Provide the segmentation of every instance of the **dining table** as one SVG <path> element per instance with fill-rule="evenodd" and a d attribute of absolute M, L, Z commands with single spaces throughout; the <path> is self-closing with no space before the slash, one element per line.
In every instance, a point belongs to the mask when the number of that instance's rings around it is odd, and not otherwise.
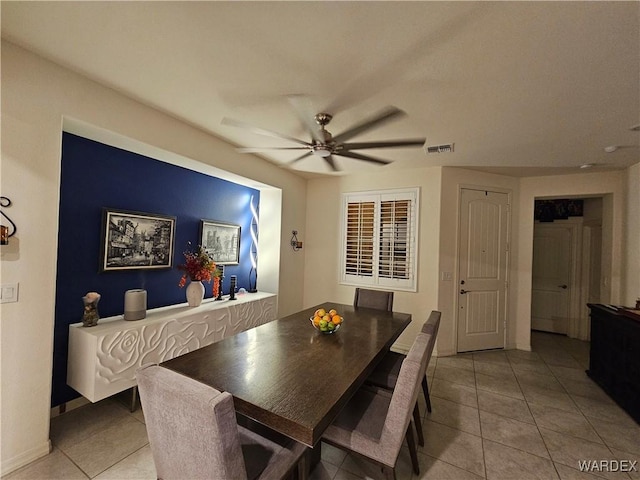
<path fill-rule="evenodd" d="M 231 393 L 237 413 L 312 448 L 318 445 L 323 433 L 362 384 L 411 321 L 411 314 L 377 310 L 330 302 L 325 302 L 226 338 L 213 344 L 161 363 L 165 367 L 219 390 Z M 343 318 L 340 328 L 328 335 L 314 328 L 311 319 L 320 307 L 326 310 L 335 309 Z"/>

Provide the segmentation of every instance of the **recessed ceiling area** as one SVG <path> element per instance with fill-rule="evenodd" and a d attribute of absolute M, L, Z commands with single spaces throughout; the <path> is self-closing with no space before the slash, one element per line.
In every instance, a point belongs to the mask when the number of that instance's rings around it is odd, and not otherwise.
<path fill-rule="evenodd" d="M 315 113 L 325 112 L 333 115 L 329 129 L 334 136 L 386 107 L 395 105 L 407 115 L 366 131 L 350 140 L 356 142 L 426 138 L 427 147 L 455 143 L 454 152 L 428 155 L 424 148 L 386 148 L 367 150 L 368 155 L 393 162 L 382 167 L 352 158 L 335 157 L 341 171 L 335 174 L 322 158 L 314 154 L 289 166 L 304 177 L 446 165 L 470 168 L 517 176 L 572 173 L 624 168 L 640 161 L 640 133 L 630 127 L 640 124 L 640 2 L 105 2 L 6 2 L 2 2 L 2 37 L 137 100 L 242 147 L 291 147 L 289 142 L 221 123 L 227 117 L 310 142 L 310 133 L 287 100 L 290 95 L 304 95 Z M 300 153 L 288 150 L 258 153 L 266 160 L 284 166 Z M 631 146 L 606 154 L 605 146 Z M 594 164 L 592 169 L 579 169 L 583 164 Z"/>

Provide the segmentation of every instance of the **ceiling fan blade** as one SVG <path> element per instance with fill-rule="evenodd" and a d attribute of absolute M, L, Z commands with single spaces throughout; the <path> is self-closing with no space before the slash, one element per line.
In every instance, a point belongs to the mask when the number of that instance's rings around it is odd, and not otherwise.
<path fill-rule="evenodd" d="M 289 165 L 299 161 L 313 154 L 312 153 L 311 151 L 308 152 L 288 162 Z"/>
<path fill-rule="evenodd" d="M 327 162 L 334 172 L 339 171 L 341 170 L 337 167 L 333 158 L 330 154 L 329 156 L 325 157 L 324 158 L 326 162 Z"/>
<path fill-rule="evenodd" d="M 363 132 L 364 131 L 380 125 L 396 117 L 405 115 L 405 112 L 395 107 L 390 106 L 372 117 L 354 126 L 342 133 L 334 137 L 333 140 L 338 143 L 353 137 Z"/>
<path fill-rule="evenodd" d="M 308 150 L 308 147 L 304 146 L 298 147 L 248 147 L 236 148 L 236 151 L 240 153 L 257 153 L 270 151 L 277 150 Z"/>
<path fill-rule="evenodd" d="M 319 143 L 325 143 L 324 135 L 321 134 L 319 125 L 315 122 L 314 118 L 316 113 L 310 100 L 307 96 L 300 94 L 296 94 L 294 95 L 288 95 L 287 98 L 302 125 L 306 128 L 314 140 Z"/>
<path fill-rule="evenodd" d="M 245 129 L 257 134 L 271 137 L 276 138 L 283 139 L 306 146 L 311 146 L 311 144 L 296 138 L 292 137 L 276 132 L 251 125 L 241 121 L 226 117 L 220 122 L 224 125 L 228 125 L 237 127 Z"/>
<path fill-rule="evenodd" d="M 336 153 L 336 155 L 365 161 L 384 165 L 392 163 L 392 161 L 378 159 L 370 156 L 366 155 L 359 154 L 355 152 L 348 151 L 346 152 L 342 152 Z"/>
<path fill-rule="evenodd" d="M 393 141 L 362 142 L 360 143 L 346 143 L 341 145 L 343 151 L 347 151 L 360 149 L 379 148 L 400 147 L 423 146 L 426 141 L 426 137 L 421 139 L 413 139 Z"/>

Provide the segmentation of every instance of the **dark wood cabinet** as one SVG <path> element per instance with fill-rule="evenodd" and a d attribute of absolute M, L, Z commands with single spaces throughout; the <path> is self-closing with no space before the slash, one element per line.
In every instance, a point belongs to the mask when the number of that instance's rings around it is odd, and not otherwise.
<path fill-rule="evenodd" d="M 616 310 L 603 305 L 589 304 L 591 321 L 590 365 L 587 373 L 598 385 L 640 424 L 640 316 L 630 311 L 621 309 Z"/>

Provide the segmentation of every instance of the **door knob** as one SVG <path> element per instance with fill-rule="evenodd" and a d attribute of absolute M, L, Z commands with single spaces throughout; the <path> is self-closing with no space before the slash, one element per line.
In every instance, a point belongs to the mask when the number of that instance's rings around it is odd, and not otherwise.
<path fill-rule="evenodd" d="M 565 284 L 561 285 L 558 285 L 558 287 L 563 289 L 567 289 L 569 287 Z"/>
<path fill-rule="evenodd" d="M 460 292 L 460 294 L 465 294 L 469 292 L 463 289 L 461 289 Z"/>

